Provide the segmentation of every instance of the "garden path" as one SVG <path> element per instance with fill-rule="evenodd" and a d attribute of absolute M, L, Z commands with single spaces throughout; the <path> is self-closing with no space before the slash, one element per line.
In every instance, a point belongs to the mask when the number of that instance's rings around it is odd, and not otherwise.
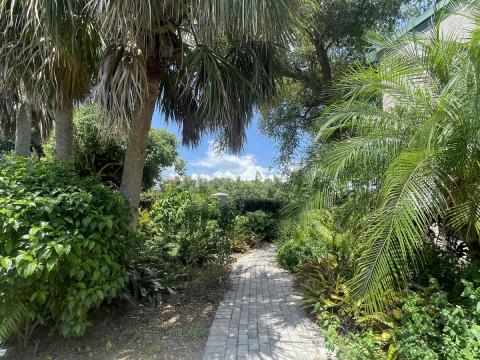
<path fill-rule="evenodd" d="M 336 358 L 325 347 L 323 338 L 319 333 L 318 328 L 306 315 L 300 307 L 301 297 L 295 293 L 292 276 L 277 265 L 275 258 L 275 245 L 256 250 L 240 258 L 235 264 L 231 275 L 232 287 L 226 294 L 224 299 L 220 304 L 210 331 L 204 355 L 204 360 L 245 359 L 327 360 Z"/>

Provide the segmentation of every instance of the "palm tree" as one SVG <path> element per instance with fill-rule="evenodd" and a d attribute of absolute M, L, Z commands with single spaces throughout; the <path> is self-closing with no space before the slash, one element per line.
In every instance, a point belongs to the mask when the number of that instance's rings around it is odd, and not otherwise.
<path fill-rule="evenodd" d="M 96 99 L 108 116 L 130 132 L 121 185 L 121 191 L 129 200 L 135 225 L 140 193 L 146 142 L 154 111 L 157 105 L 167 118 L 177 121 L 183 127 L 183 143 L 197 146 L 203 133 L 209 131 L 219 134 L 227 147 L 235 152 L 241 149 L 245 136 L 245 127 L 249 122 L 255 107 L 275 93 L 275 76 L 279 66 L 278 55 L 282 52 L 278 44 L 285 44 L 289 34 L 288 27 L 292 22 L 292 0 L 164 0 L 126 1 L 101 0 L 89 2 L 89 10 L 96 15 L 108 44 L 98 76 Z"/>
<path fill-rule="evenodd" d="M 35 134 L 34 142 L 36 141 L 41 142 L 46 140 L 49 136 L 53 121 L 52 116 L 47 108 L 41 103 L 36 102 L 33 96 L 28 93 L 25 87 L 21 85 L 16 86 L 3 83 L 0 87 L 0 132 L 7 138 L 14 140 L 15 148 L 15 155 L 20 156 L 29 157 L 32 143 L 32 135 Z"/>
<path fill-rule="evenodd" d="M 15 151 L 15 155 L 20 156 L 29 157 L 30 155 L 31 138 L 32 130 L 31 110 L 29 106 L 28 101 L 23 95 L 19 100 L 17 104 L 16 114 Z"/>
<path fill-rule="evenodd" d="M 14 83 L 22 82 L 29 89 L 28 94 L 35 94 L 35 102 L 48 104 L 54 113 L 55 125 L 57 159 L 64 160 L 71 157 L 73 149 L 73 103 L 83 99 L 90 92 L 94 73 L 102 50 L 103 42 L 92 23 L 83 10 L 86 5 L 84 1 L 68 0 L 54 1 L 44 0 L 40 1 L 28 0 L 5 0 L 0 3 L 0 38 L 1 42 L 0 55 L 6 61 L 2 64 L 5 80 Z M 20 105 L 18 114 L 26 114 Z"/>
<path fill-rule="evenodd" d="M 480 183 L 478 176 L 480 169 L 480 49 L 480 30 L 473 30 L 466 44 L 452 35 L 441 34 L 438 27 L 428 36 L 407 36 L 402 40 L 385 37 L 377 39 L 377 44 L 388 53 L 377 67 L 352 71 L 340 85 L 347 94 L 343 100 L 329 107 L 319 122 L 317 141 L 303 173 L 301 184 L 310 190 L 311 197 L 305 202 L 307 207 L 344 205 L 350 216 L 350 226 L 357 229 L 361 255 L 358 261 L 356 275 L 350 284 L 352 295 L 358 299 L 363 299 L 370 310 L 376 310 L 390 300 L 395 290 L 404 286 L 412 273 L 421 266 L 422 252 L 431 225 L 437 224 L 445 237 L 453 235 L 478 248 L 480 236 Z"/>

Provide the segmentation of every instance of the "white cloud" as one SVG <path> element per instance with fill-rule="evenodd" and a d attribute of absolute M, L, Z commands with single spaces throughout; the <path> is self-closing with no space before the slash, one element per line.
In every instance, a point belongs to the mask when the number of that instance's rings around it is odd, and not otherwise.
<path fill-rule="evenodd" d="M 244 180 L 254 180 L 258 173 L 262 179 L 273 178 L 277 174 L 272 170 L 258 165 L 255 156 L 251 154 L 241 155 L 234 155 L 215 152 L 214 143 L 210 141 L 209 148 L 204 158 L 191 163 L 197 168 L 201 170 L 192 174 L 192 178 L 203 178 L 207 179 L 218 178 L 230 178 L 235 179 L 239 177 Z"/>
<path fill-rule="evenodd" d="M 178 175 L 175 169 L 175 166 L 171 165 L 173 166 L 168 167 L 162 171 L 162 175 L 161 173 L 162 178 L 171 179 L 177 177 Z"/>

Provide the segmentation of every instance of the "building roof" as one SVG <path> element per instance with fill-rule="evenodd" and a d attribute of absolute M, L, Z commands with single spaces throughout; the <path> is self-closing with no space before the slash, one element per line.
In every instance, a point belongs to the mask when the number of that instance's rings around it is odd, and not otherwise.
<path fill-rule="evenodd" d="M 450 0 L 439 0 L 423 13 L 409 22 L 407 25 L 394 33 L 394 37 L 398 39 L 410 32 L 414 33 L 417 32 L 422 32 L 432 27 L 441 11 L 447 5 L 452 1 Z M 382 55 L 382 49 L 375 49 L 366 54 L 366 59 L 367 63 L 372 63 L 377 61 Z"/>

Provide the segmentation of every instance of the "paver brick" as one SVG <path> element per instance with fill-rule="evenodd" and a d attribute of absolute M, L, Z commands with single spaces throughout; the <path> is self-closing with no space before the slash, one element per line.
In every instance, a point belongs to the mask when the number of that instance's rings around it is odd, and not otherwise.
<path fill-rule="evenodd" d="M 258 250 L 240 258 L 234 266 L 231 276 L 232 289 L 227 292 L 217 311 L 211 328 L 204 355 L 204 360 L 223 360 L 228 359 L 237 360 L 268 359 L 281 360 L 285 359 L 320 360 L 336 360 L 335 356 L 324 347 L 325 341 L 320 335 L 317 327 L 306 315 L 300 307 L 301 296 L 294 292 L 293 280 L 291 275 L 278 267 L 275 260 L 275 248 L 274 245 Z"/>

